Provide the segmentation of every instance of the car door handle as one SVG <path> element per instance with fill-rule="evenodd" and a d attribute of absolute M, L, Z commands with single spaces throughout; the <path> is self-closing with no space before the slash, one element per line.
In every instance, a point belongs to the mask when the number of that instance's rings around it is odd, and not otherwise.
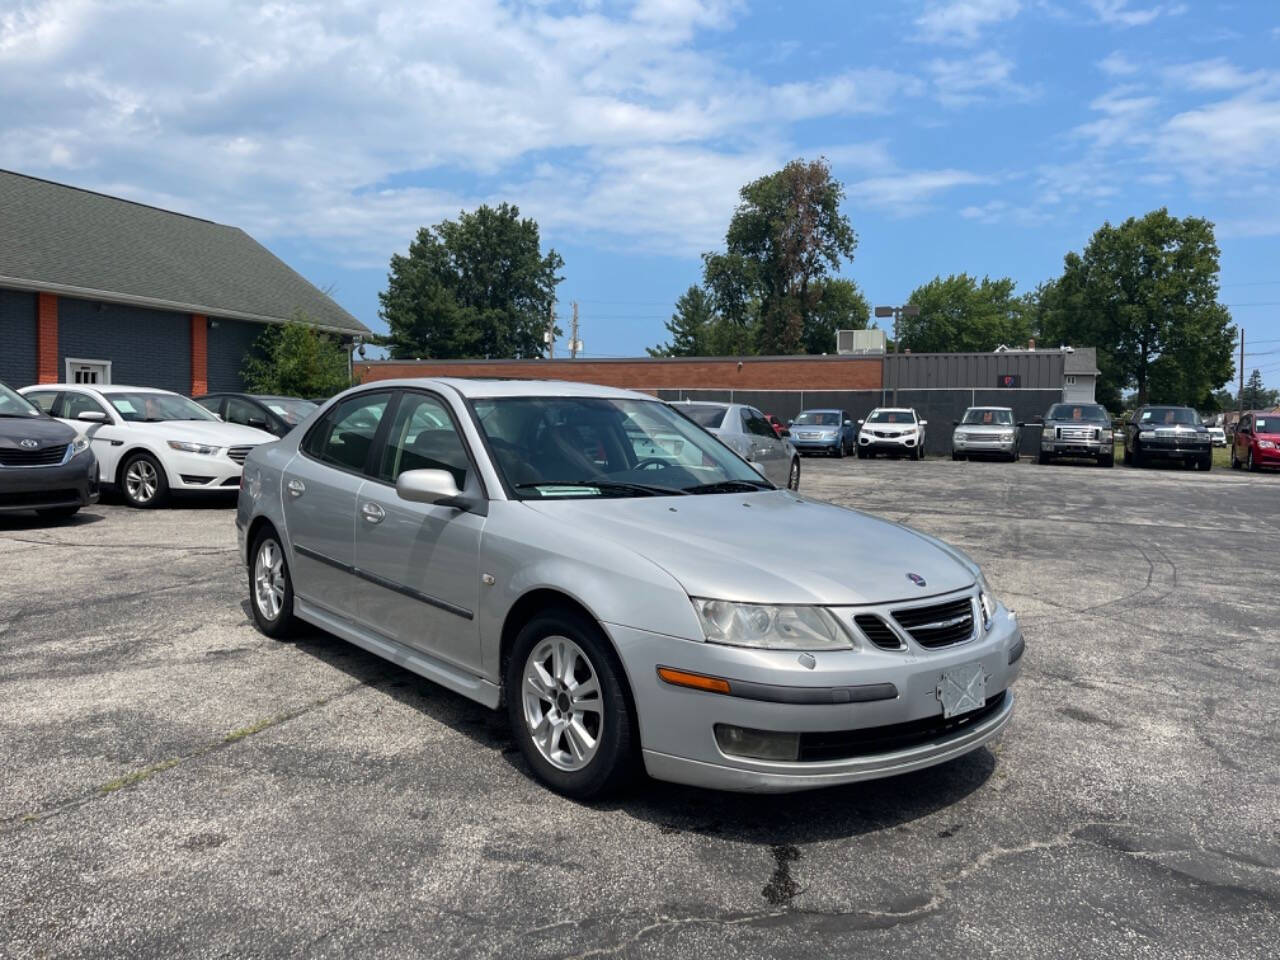
<path fill-rule="evenodd" d="M 385 511 L 378 503 L 366 502 L 362 507 L 362 513 L 366 521 L 372 524 L 380 523 L 385 517 Z"/>
<path fill-rule="evenodd" d="M 301 480 L 293 479 L 287 482 L 286 488 L 290 496 L 296 498 L 302 496 L 305 491 L 305 485 Z"/>

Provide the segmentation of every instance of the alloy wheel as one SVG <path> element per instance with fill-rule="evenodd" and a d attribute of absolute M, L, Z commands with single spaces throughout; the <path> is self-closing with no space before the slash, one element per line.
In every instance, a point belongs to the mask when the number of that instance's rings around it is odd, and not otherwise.
<path fill-rule="evenodd" d="M 137 459 L 132 462 L 126 470 L 125 479 L 126 490 L 130 498 L 139 503 L 148 503 L 155 497 L 159 487 L 159 478 L 155 466 L 147 459 Z"/>
<path fill-rule="evenodd" d="M 526 660 L 522 675 L 521 692 L 524 720 L 534 746 L 542 758 L 561 771 L 578 771 L 589 765 L 598 751 L 604 730 L 605 712 L 600 683 L 593 665 L 579 644 L 563 636 L 551 636 L 536 644 Z"/>
<path fill-rule="evenodd" d="M 283 554 L 276 540 L 268 539 L 263 541 L 259 549 L 255 563 L 254 582 L 254 597 L 260 613 L 267 619 L 273 621 L 279 618 L 284 603 L 285 591 L 285 579 L 283 565 Z"/>
<path fill-rule="evenodd" d="M 798 460 L 793 460 L 790 468 L 787 486 L 789 490 L 798 490 L 800 478 L 800 465 Z"/>

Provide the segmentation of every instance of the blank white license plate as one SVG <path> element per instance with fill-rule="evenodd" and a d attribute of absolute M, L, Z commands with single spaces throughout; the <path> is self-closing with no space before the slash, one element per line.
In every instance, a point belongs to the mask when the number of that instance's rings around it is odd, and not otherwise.
<path fill-rule="evenodd" d="M 949 718 L 981 708 L 986 702 L 986 676 L 981 662 L 977 662 L 959 666 L 942 672 L 937 687 L 937 696 L 943 707 L 944 718 Z"/>

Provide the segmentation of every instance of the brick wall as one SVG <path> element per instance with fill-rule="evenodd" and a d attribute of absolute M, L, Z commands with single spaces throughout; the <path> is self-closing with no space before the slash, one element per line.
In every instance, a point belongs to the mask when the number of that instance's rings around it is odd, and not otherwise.
<path fill-rule="evenodd" d="M 463 377 L 497 377 L 523 379 L 558 379 L 649 391 L 678 389 L 769 390 L 880 390 L 882 369 L 880 358 L 850 357 L 746 358 L 599 360 L 459 361 L 377 361 L 356 363 L 355 376 L 365 382 L 387 378 L 452 376 Z"/>
<path fill-rule="evenodd" d="M 207 361 L 207 345 L 208 321 L 206 316 L 194 313 L 190 318 L 190 352 L 191 356 L 190 395 L 197 396 L 208 392 Z"/>
<path fill-rule="evenodd" d="M 192 354 L 191 316 L 187 314 L 64 298 L 58 300 L 59 339 L 57 380 L 63 379 L 66 358 L 111 360 L 111 377 L 114 384 L 148 386 L 187 393 L 191 390 Z"/>
<path fill-rule="evenodd" d="M 36 378 L 38 383 L 55 383 L 61 380 L 61 366 L 59 352 L 60 329 L 59 314 L 60 307 L 58 298 L 54 295 L 39 292 L 36 296 L 36 323 L 37 361 Z"/>
<path fill-rule="evenodd" d="M 36 383 L 37 369 L 37 346 L 36 295 L 28 292 L 5 290 L 0 290 L 0 380 L 14 389 Z"/>

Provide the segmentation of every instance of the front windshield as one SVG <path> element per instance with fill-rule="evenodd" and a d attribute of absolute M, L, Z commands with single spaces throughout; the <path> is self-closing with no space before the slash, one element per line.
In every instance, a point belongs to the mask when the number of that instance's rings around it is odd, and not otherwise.
<path fill-rule="evenodd" d="M 1274 416 L 1260 417 L 1255 418 L 1254 430 L 1257 434 L 1271 434 L 1280 433 L 1280 417 Z"/>
<path fill-rule="evenodd" d="M 291 398 L 265 398 L 261 402 L 274 413 L 282 418 L 287 424 L 295 425 L 308 417 L 319 406 L 311 401 Z"/>
<path fill-rule="evenodd" d="M 904 424 L 915 424 L 915 419 L 912 411 L 883 411 L 877 410 L 872 413 L 868 419 L 869 423 Z"/>
<path fill-rule="evenodd" d="M 727 410 L 724 406 L 701 404 L 681 404 L 680 411 L 704 428 L 710 430 L 719 429 L 722 425 Z"/>
<path fill-rule="evenodd" d="M 556 499 L 742 492 L 773 487 L 737 455 L 665 403 L 621 398 L 577 397 L 506 397 L 475 400 L 472 405 L 497 467 L 512 493 L 520 499 Z"/>
<path fill-rule="evenodd" d="M 1199 426 L 1201 422 L 1198 414 L 1190 408 L 1166 407 L 1157 407 L 1143 410 L 1140 419 L 1141 424 L 1166 426 L 1181 425 Z"/>
<path fill-rule="evenodd" d="M 187 420 L 218 421 L 217 417 L 195 402 L 177 394 L 158 392 L 112 392 L 105 394 L 106 398 L 125 421 L 134 422 L 154 422 Z"/>
<path fill-rule="evenodd" d="M 965 413 L 961 423 L 968 425 L 1013 425 L 1013 418 L 1011 410 L 992 409 L 970 408 Z"/>
<path fill-rule="evenodd" d="M 841 425 L 840 413 L 833 411 L 804 411 L 798 415 L 794 422 L 798 425 L 833 426 Z"/>
<path fill-rule="evenodd" d="M 20 418 L 38 417 L 42 415 L 40 410 L 29 401 L 2 383 L 0 383 L 0 416 Z"/>
<path fill-rule="evenodd" d="M 1052 420 L 1069 420 L 1093 422 L 1110 422 L 1109 414 L 1103 406 L 1096 404 L 1076 404 L 1060 403 L 1052 406 L 1045 419 Z"/>

